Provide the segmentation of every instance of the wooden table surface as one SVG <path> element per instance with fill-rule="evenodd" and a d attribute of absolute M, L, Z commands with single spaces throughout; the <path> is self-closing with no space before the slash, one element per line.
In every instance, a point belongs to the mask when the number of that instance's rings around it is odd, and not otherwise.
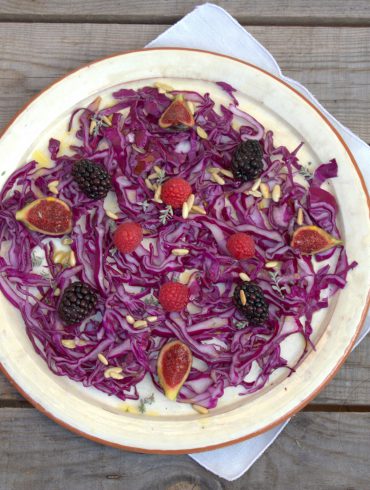
<path fill-rule="evenodd" d="M 38 490 L 142 490 L 295 489 L 355 490 L 370 489 L 370 336 L 351 355 L 337 376 L 319 396 L 291 421 L 286 430 L 243 477 L 234 482 L 228 482 L 213 475 L 186 456 L 163 456 L 134 454 L 98 445 L 66 431 L 31 407 L 1 375 L 0 378 L 0 490 L 21 490 L 31 488 Z M 53 81 L 80 65 L 100 57 L 124 50 L 140 48 L 193 8 L 199 2 L 171 0 L 75 0 L 33 0 L 0 0 L 0 128 L 4 126 L 29 98 Z M 370 142 L 370 0 L 225 0 L 217 3 L 224 7 L 274 54 L 285 74 L 304 83 L 334 115 L 366 141 Z"/>

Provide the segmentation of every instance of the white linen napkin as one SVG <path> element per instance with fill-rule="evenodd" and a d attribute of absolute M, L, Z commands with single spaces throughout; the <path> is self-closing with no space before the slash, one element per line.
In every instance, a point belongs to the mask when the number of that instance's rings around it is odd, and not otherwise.
<path fill-rule="evenodd" d="M 278 64 L 271 54 L 249 33 L 232 17 L 224 9 L 212 4 L 205 4 L 198 7 L 146 46 L 149 47 L 182 47 L 202 49 L 229 55 L 252 63 L 281 78 L 303 94 L 322 111 L 342 135 L 352 152 L 364 176 L 366 183 L 370 188 L 370 147 L 357 136 L 335 119 L 315 98 L 307 89 L 296 81 L 284 76 Z M 250 468 L 250 467 L 274 441 L 290 420 L 265 433 L 241 443 L 212 451 L 189 455 L 195 460 L 210 471 L 230 481 L 237 479 Z M 369 314 L 356 345 L 361 342 L 370 329 L 370 316 Z"/>

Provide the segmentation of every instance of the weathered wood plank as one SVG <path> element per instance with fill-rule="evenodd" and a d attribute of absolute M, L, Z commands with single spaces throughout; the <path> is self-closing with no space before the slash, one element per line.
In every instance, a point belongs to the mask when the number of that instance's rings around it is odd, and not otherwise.
<path fill-rule="evenodd" d="M 349 357 L 346 362 L 337 375 L 330 383 L 307 408 L 306 410 L 315 409 L 315 405 L 335 405 L 338 407 L 345 406 L 370 407 L 370 335 L 362 343 Z M 18 401 L 23 399 L 1 373 L 0 376 L 0 404 L 9 402 Z"/>
<path fill-rule="evenodd" d="M 196 0 L 127 0 L 123 2 L 119 0 L 106 0 L 102 2 L 98 0 L 81 1 L 67 0 L 61 2 L 57 0 L 49 0 L 46 7 L 43 0 L 19 0 L 15 2 L 11 0 L 0 0 L 0 20 L 39 21 L 92 22 L 137 23 L 171 23 L 186 14 L 200 3 Z M 225 8 L 242 22 L 250 24 L 319 25 L 365 25 L 370 23 L 370 13 L 368 0 L 309 0 L 266 0 L 258 2 L 251 0 L 222 0 L 213 2 Z"/>
<path fill-rule="evenodd" d="M 139 49 L 165 29 L 165 26 L 136 25 L 112 25 L 30 24 L 0 24 L 0 44 L 2 48 L 0 63 L 0 128 L 4 125 L 21 106 L 33 95 L 57 78 L 82 64 L 103 56 L 129 49 Z M 370 29 L 293 27 L 251 27 L 250 31 L 274 54 L 286 74 L 304 83 L 331 112 L 365 140 L 370 141 L 370 120 L 368 116 L 370 109 Z"/>
<path fill-rule="evenodd" d="M 295 488 L 302 490 L 330 490 L 367 489 L 370 476 L 368 457 L 370 450 L 370 438 L 367 430 L 370 424 L 370 414 L 347 413 L 325 414 L 301 413 L 292 421 L 274 444 L 244 476 L 234 482 L 227 482 L 206 471 L 187 456 L 166 456 L 133 454 L 98 445 L 69 433 L 32 409 L 1 409 L 0 414 L 0 434 L 2 442 L 0 449 L 0 488 L 5 490 L 25 490 L 31 487 L 41 490 L 63 490 L 67 488 L 75 490 L 116 490 L 124 488 L 131 490 L 225 490 L 266 489 L 283 490 Z"/>

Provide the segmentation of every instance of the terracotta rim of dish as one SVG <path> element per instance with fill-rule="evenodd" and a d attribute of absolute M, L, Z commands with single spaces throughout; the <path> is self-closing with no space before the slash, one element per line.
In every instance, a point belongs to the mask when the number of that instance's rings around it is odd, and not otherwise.
<path fill-rule="evenodd" d="M 361 318 L 354 335 L 344 354 L 322 384 L 308 397 L 283 416 L 259 430 L 245 436 L 222 443 L 200 448 L 193 448 L 177 450 L 151 450 L 118 444 L 93 436 L 70 425 L 55 416 L 38 403 L 17 384 L 9 374 L 0 362 L 0 370 L 21 395 L 40 412 L 64 428 L 78 435 L 100 444 L 133 452 L 153 454 L 184 454 L 208 451 L 239 443 L 259 435 L 275 427 L 290 418 L 305 407 L 332 379 L 337 373 L 349 355 L 365 321 L 370 304 L 370 291 L 368 291 L 367 299 L 362 312 Z M 280 78 L 255 65 L 231 56 L 200 49 L 168 47 L 161 48 L 150 48 L 126 51 L 107 56 L 81 66 L 50 84 L 28 101 L 15 115 L 1 132 L 0 139 L 15 121 L 28 107 L 31 103 L 52 87 L 78 71 L 105 60 L 130 54 L 151 51 L 186 51 L 202 53 L 217 57 L 226 58 L 238 63 L 251 67 L 261 72 L 285 86 L 297 95 L 314 110 L 329 127 L 345 149 L 357 173 L 367 199 L 368 209 L 370 215 L 370 196 L 363 176 L 354 157 L 342 136 L 322 112 L 302 94 Z"/>

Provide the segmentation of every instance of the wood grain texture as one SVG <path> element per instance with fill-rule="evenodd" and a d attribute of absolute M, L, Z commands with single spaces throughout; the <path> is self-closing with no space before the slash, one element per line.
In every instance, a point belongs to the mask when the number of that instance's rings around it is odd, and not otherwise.
<path fill-rule="evenodd" d="M 277 440 L 244 476 L 234 482 L 227 482 L 206 471 L 187 456 L 166 456 L 133 454 L 95 444 L 69 433 L 32 409 L 1 409 L 0 414 L 0 435 L 2 442 L 0 449 L 0 489 L 5 490 L 25 490 L 29 488 L 40 490 L 122 490 L 244 490 L 248 489 L 301 490 L 366 490 L 370 479 L 370 468 L 368 464 L 370 414 L 314 414 L 302 413 L 296 416 Z"/>
<path fill-rule="evenodd" d="M 99 0 L 66 0 L 62 2 L 58 0 L 35 0 L 31 2 L 27 0 L 0 0 L 0 20 L 71 22 L 99 22 L 122 23 L 172 23 L 190 11 L 201 2 L 194 0 L 107 0 L 103 2 Z M 216 0 L 214 3 L 226 9 L 241 22 L 250 24 L 313 25 L 370 25 L 370 12 L 368 0 L 291 0 L 265 0 L 261 1 L 249 0 Z"/>
<path fill-rule="evenodd" d="M 33 95 L 57 78 L 80 65 L 110 54 L 127 50 L 140 48 L 165 29 L 165 26 L 153 25 L 31 24 L 6 24 L 0 24 L 0 43 L 1 47 L 0 72 L 0 127 L 4 126 L 19 108 Z M 277 59 L 285 74 L 305 84 L 331 113 L 363 138 L 370 143 L 370 119 L 368 115 L 370 111 L 370 29 L 362 28 L 269 27 L 249 27 L 250 32 L 269 49 Z"/>

